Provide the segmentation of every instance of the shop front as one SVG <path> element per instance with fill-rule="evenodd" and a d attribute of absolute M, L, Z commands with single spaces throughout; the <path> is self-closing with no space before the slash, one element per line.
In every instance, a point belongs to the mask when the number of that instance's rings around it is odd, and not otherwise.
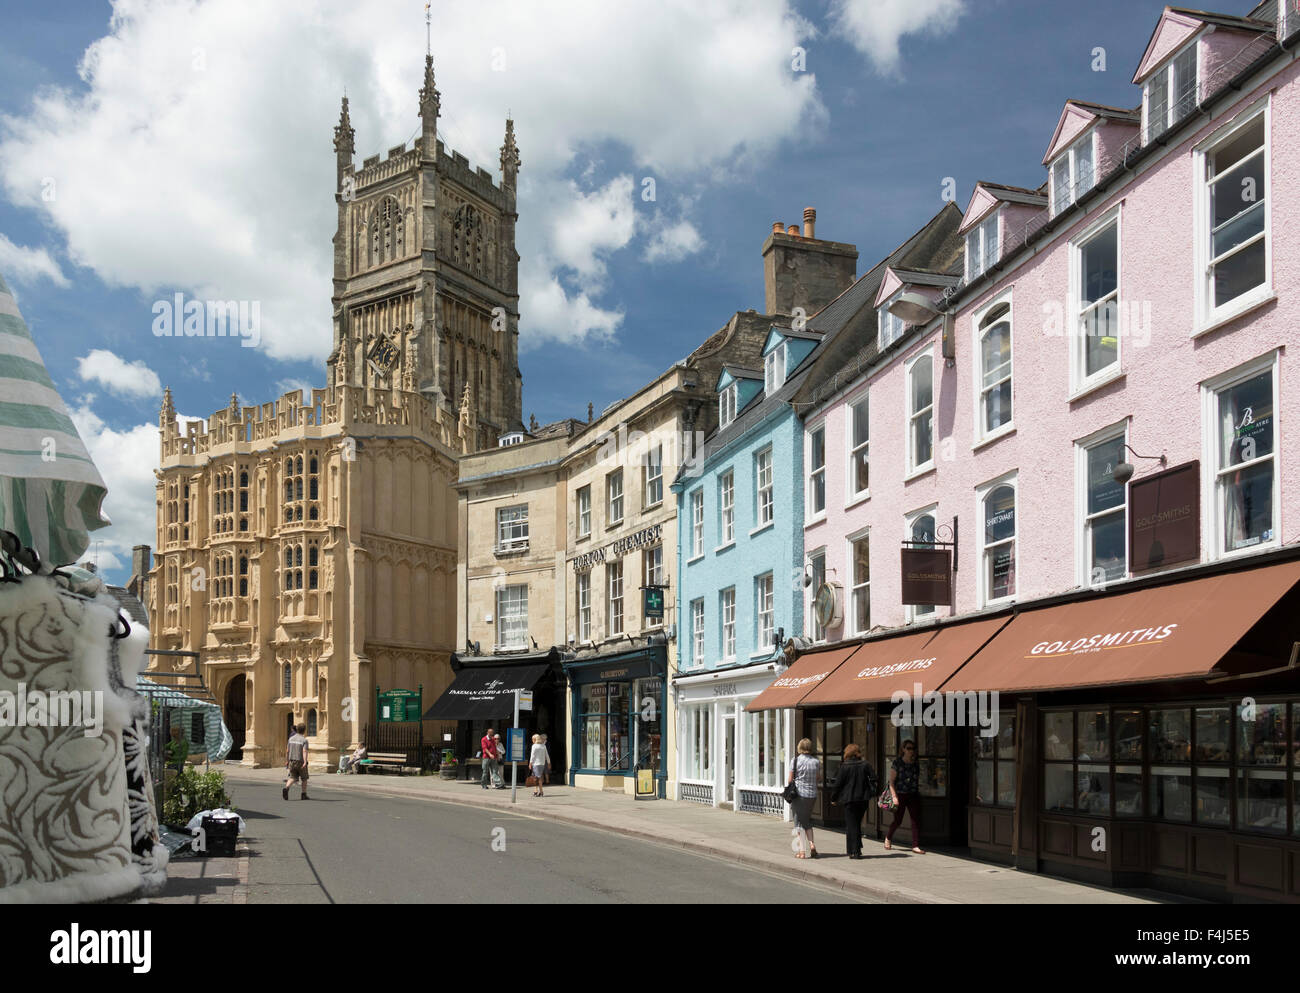
<path fill-rule="evenodd" d="M 677 718 L 677 799 L 789 819 L 789 811 L 781 796 L 785 781 L 784 771 L 794 752 L 794 711 L 788 708 L 751 713 L 745 708 L 777 678 L 777 662 L 766 663 L 675 678 L 673 683 Z"/>
<path fill-rule="evenodd" d="M 545 734 L 556 776 L 565 766 L 565 736 L 562 732 L 566 693 L 560 653 L 553 647 L 550 651 L 506 656 L 451 656 L 451 663 L 456 678 L 423 716 L 425 721 L 457 722 L 453 740 L 434 742 L 441 752 L 451 749 L 461 769 L 461 778 L 476 778 L 481 772 L 480 740 L 490 727 L 500 734 L 504 744 L 507 739 L 506 731 L 513 723 L 515 689 L 533 692 L 532 710 L 520 710 L 520 721 L 529 742 L 534 733 Z"/>
<path fill-rule="evenodd" d="M 569 784 L 585 788 L 621 790 L 631 795 L 636 791 L 637 772 L 650 772 L 655 796 L 666 797 L 667 773 L 664 754 L 664 733 L 667 715 L 667 646 L 661 642 L 636 650 L 565 662 L 564 667 L 570 686 L 570 732 L 572 761 L 569 768 Z"/>
<path fill-rule="evenodd" d="M 1263 899 L 1300 902 L 1300 590 L 1300 561 L 1284 561 L 1217 572 L 1022 612 L 942 689 L 959 694 L 999 691 L 1004 709 L 997 738 L 981 740 L 969 735 L 968 845 L 973 853 L 1024 868 L 1112 886 L 1152 886 L 1210 899 Z"/>

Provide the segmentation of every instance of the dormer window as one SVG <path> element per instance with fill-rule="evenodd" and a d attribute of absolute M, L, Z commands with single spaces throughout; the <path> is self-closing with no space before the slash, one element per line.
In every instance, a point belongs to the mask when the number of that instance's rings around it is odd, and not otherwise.
<path fill-rule="evenodd" d="M 766 354 L 764 364 L 764 385 L 765 393 L 770 396 L 780 389 L 786 378 L 786 344 L 782 342 Z"/>
<path fill-rule="evenodd" d="M 1051 176 L 1052 214 L 1057 216 L 1095 186 L 1095 167 L 1094 132 L 1090 132 L 1059 156 L 1052 165 Z"/>
<path fill-rule="evenodd" d="M 1153 140 L 1187 116 L 1196 108 L 1198 90 L 1197 85 L 1198 43 L 1193 41 L 1148 79 L 1144 91 L 1144 100 L 1147 142 Z"/>
<path fill-rule="evenodd" d="M 737 386 L 733 383 L 722 390 L 719 396 L 719 428 L 726 428 L 736 417 L 737 400 Z"/>
<path fill-rule="evenodd" d="M 999 260 L 999 241 L 998 212 L 994 211 L 990 216 L 967 234 L 966 249 L 966 278 L 968 283 L 981 275 Z"/>
<path fill-rule="evenodd" d="M 897 299 L 897 294 L 878 310 L 878 348 L 883 351 L 902 338 L 907 324 L 902 318 L 890 313 L 889 306 Z"/>

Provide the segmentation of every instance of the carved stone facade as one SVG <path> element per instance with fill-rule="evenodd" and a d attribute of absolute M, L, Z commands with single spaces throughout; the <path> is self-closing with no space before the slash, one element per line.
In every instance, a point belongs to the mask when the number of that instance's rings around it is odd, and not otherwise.
<path fill-rule="evenodd" d="M 157 477 L 157 556 L 146 588 L 154 649 L 195 653 L 248 765 L 282 766 L 290 723 L 307 723 L 313 766 L 331 765 L 360 742 L 374 716 L 376 688 L 424 689 L 426 703 L 435 700 L 452 680 L 449 660 L 456 628 L 456 462 L 463 453 L 495 445 L 500 435 L 519 426 L 520 380 L 517 365 L 517 256 L 514 249 L 515 185 L 519 159 L 510 122 L 502 152 L 503 183 L 444 150 L 436 139 L 437 95 L 429 59 L 420 101 L 423 133 L 413 150 L 398 148 L 355 169 L 346 98 L 335 136 L 339 183 L 334 282 L 334 347 L 328 362 L 328 387 L 254 407 L 232 402 L 206 421 L 179 427 L 169 389 L 160 415 L 161 459 Z M 153 667 L 193 668 L 191 656 L 154 655 Z"/>

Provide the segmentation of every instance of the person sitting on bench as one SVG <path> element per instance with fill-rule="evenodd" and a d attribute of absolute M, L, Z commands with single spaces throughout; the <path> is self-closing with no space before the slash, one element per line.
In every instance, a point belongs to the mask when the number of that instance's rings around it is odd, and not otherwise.
<path fill-rule="evenodd" d="M 339 774 L 351 772 L 355 773 L 357 765 L 368 756 L 367 750 L 364 745 L 359 745 L 350 756 L 340 756 L 338 772 Z"/>

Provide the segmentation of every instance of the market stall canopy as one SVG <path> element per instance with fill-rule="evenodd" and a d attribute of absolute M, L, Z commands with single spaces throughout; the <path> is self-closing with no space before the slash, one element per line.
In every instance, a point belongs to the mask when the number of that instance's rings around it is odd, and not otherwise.
<path fill-rule="evenodd" d="M 914 694 L 919 683 L 922 693 L 936 689 L 981 650 L 1010 621 L 1006 617 L 940 627 L 865 642 L 853 656 L 850 664 L 842 665 L 803 698 L 802 707 L 889 701 L 897 690 Z"/>
<path fill-rule="evenodd" d="M 456 675 L 452 683 L 424 715 L 424 720 L 462 720 L 493 719 L 511 713 L 513 709 L 513 694 L 515 690 L 531 691 L 547 672 L 550 666 L 543 664 L 521 666 L 499 665 L 465 668 Z"/>
<path fill-rule="evenodd" d="M 861 648 L 857 643 L 803 654 L 779 677 L 748 704 L 744 710 L 751 712 L 792 708 L 797 707 L 805 697 L 855 654 Z"/>
<path fill-rule="evenodd" d="M 1300 581 L 1300 562 L 1292 562 L 1194 579 L 1121 594 L 1023 612 L 966 666 L 940 688 L 946 692 L 989 691 L 1036 691 L 1205 677 L 1215 671 L 1240 639 Z"/>
<path fill-rule="evenodd" d="M 175 687 L 161 684 L 142 675 L 136 675 L 136 691 L 149 698 L 152 703 L 182 715 L 179 721 L 173 715 L 172 726 L 180 726 L 192 748 L 206 753 L 209 762 L 219 762 L 225 759 L 233 746 L 233 738 L 223 721 L 220 707 L 217 703 L 194 698 Z M 202 713 L 203 737 L 200 741 L 192 734 L 189 713 Z"/>
<path fill-rule="evenodd" d="M 39 553 L 42 571 L 76 562 L 89 545 L 89 532 L 110 524 L 100 511 L 107 490 L 77 431 L 20 313 L 12 293 L 0 274 L 0 530 L 12 533 L 24 547 Z"/>

